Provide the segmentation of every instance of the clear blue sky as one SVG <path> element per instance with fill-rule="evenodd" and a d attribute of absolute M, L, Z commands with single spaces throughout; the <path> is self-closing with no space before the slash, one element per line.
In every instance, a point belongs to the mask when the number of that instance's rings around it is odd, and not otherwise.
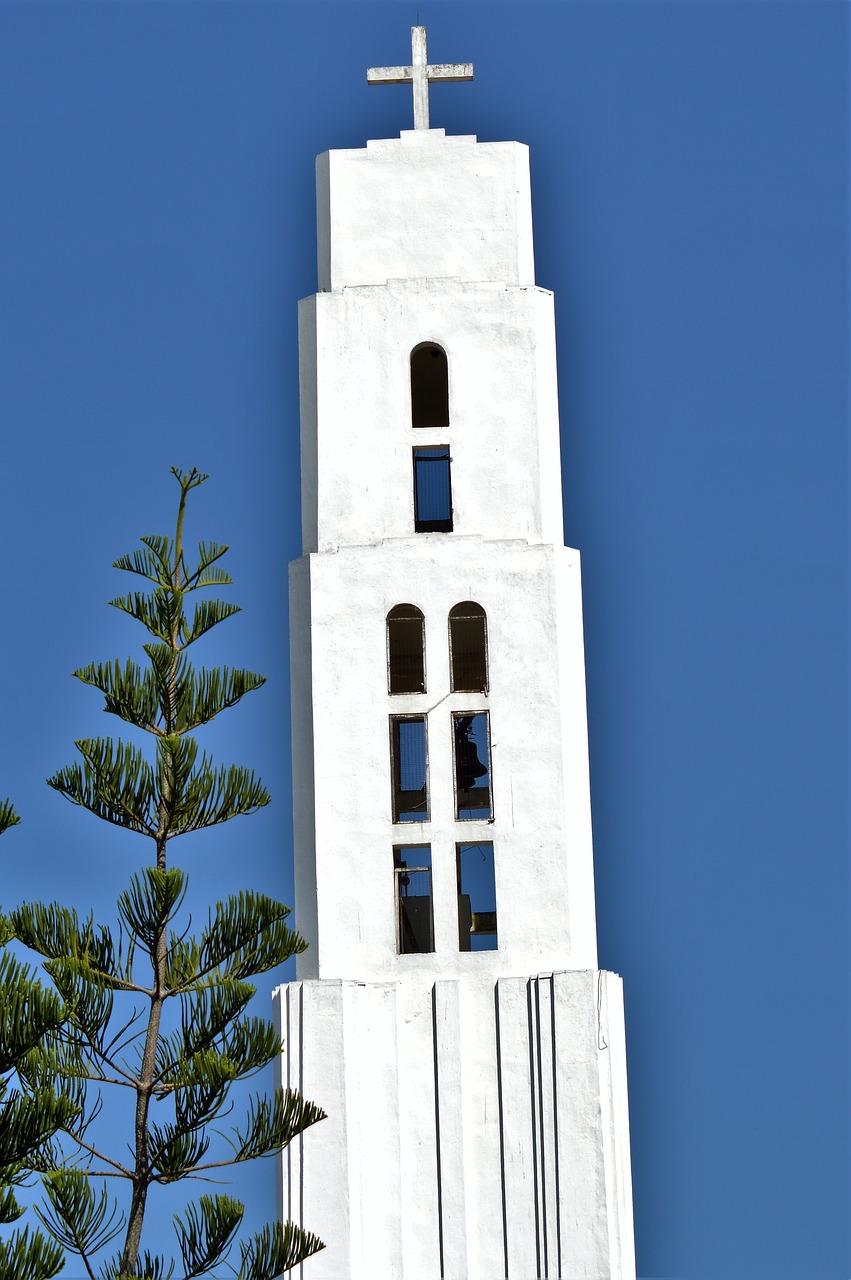
<path fill-rule="evenodd" d="M 69 3 L 0 5 L 0 405 L 3 439 L 0 795 L 12 795 L 25 824 L 2 840 L 2 903 L 53 895 L 104 914 L 147 849 L 60 800 L 42 780 L 73 757 L 72 739 L 108 730 L 96 694 L 69 678 L 75 665 L 138 651 L 136 627 L 104 603 L 122 587 L 109 563 L 147 532 L 170 530 L 176 490 L 168 467 L 197 465 L 213 475 L 191 506 L 189 534 L 228 541 L 241 615 L 205 654 L 263 670 L 269 683 L 206 737 L 213 750 L 259 769 L 275 798 L 264 814 L 185 844 L 197 902 L 245 884 L 292 900 L 285 564 L 299 554 L 296 299 L 315 291 L 313 155 L 410 128 L 410 95 L 402 88 L 366 88 L 365 67 L 408 61 L 409 29 L 420 14 L 433 61 L 473 60 L 476 82 L 432 90 L 432 124 L 485 139 L 520 139 L 531 144 L 538 283 L 556 291 L 567 540 L 583 551 L 592 779 L 601 964 L 625 975 L 639 1275 L 696 1280 L 844 1280 L 851 1272 L 846 1234 L 848 1125 L 847 883 L 846 158 L 848 11 L 844 3 L 608 3 Z M 241 1183 L 257 1222 L 273 1213 L 271 1165 Z"/>

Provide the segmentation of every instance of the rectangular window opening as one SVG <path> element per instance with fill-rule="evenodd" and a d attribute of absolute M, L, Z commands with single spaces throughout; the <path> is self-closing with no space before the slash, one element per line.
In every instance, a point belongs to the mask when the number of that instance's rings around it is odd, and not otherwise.
<path fill-rule="evenodd" d="M 458 843 L 456 848 L 458 894 L 459 948 L 462 952 L 497 950 L 498 942 L 493 843 Z"/>
<path fill-rule="evenodd" d="M 394 863 L 396 903 L 397 954 L 421 954 L 434 952 L 434 933 L 431 876 L 431 847 L 427 845 L 394 846 Z"/>
<path fill-rule="evenodd" d="M 396 823 L 429 821 L 428 776 L 425 717 L 390 717 L 393 806 L 393 820 Z"/>
<path fill-rule="evenodd" d="M 453 529 L 450 475 L 450 454 L 448 446 L 413 449 L 415 526 L 415 532 L 447 532 Z"/>
<path fill-rule="evenodd" d="M 490 820 L 493 816 L 488 712 L 476 713 L 454 713 L 452 718 L 455 766 L 455 782 L 456 816 L 458 820 Z"/>

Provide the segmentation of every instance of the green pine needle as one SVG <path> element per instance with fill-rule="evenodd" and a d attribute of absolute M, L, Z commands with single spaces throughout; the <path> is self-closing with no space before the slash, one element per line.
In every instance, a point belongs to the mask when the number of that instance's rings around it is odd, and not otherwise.
<path fill-rule="evenodd" d="M 146 867 L 131 877 L 130 887 L 118 897 L 118 912 L 121 919 L 134 938 L 150 951 L 155 951 L 157 937 L 183 901 L 186 893 L 187 883 L 185 873 L 179 868 L 163 869 L 152 867 Z"/>
<path fill-rule="evenodd" d="M 200 1196 L 198 1203 L 189 1205 L 182 1219 L 175 1214 L 174 1221 L 186 1280 L 192 1280 L 208 1273 L 215 1264 L 225 1258 L 243 1217 L 244 1207 L 241 1202 L 226 1194 Z"/>
<path fill-rule="evenodd" d="M 242 1133 L 234 1131 L 233 1142 L 236 1161 L 243 1161 L 277 1153 L 286 1147 L 297 1136 L 314 1124 L 326 1118 L 326 1113 L 314 1104 L 304 1099 L 297 1091 L 276 1089 L 272 1098 L 253 1096 L 249 1105 L 247 1128 Z"/>
<path fill-rule="evenodd" d="M 275 1280 L 286 1271 L 298 1265 L 325 1247 L 318 1237 L 289 1222 L 284 1224 L 278 1223 L 265 1227 L 247 1243 L 241 1245 L 242 1258 L 237 1280 Z"/>
<path fill-rule="evenodd" d="M 227 1136 L 214 1126 L 233 1109 L 231 1086 L 268 1065 L 281 1051 L 279 1035 L 270 1022 L 247 1014 L 255 990 L 249 980 L 304 950 L 305 941 L 286 924 L 290 909 L 264 895 L 242 891 L 211 908 L 199 936 L 193 937 L 181 910 L 188 886 L 185 872 L 171 865 L 172 839 L 258 811 L 271 797 L 251 768 L 214 762 L 193 735 L 264 684 L 264 677 L 241 667 L 195 667 L 186 650 L 240 609 L 231 602 L 188 595 L 230 585 L 221 542 L 199 542 L 194 565 L 186 559 L 183 532 L 187 495 L 207 478 L 201 471 L 171 469 L 181 489 L 174 536 L 145 535 L 139 548 L 113 562 L 142 585 L 110 602 L 146 629 L 141 658 L 88 663 L 73 674 L 102 695 L 104 710 L 148 737 L 144 750 L 134 741 L 97 737 L 78 741 L 79 758 L 49 778 L 49 785 L 71 802 L 116 827 L 152 838 L 151 864 L 136 872 L 119 898 L 116 933 L 60 904 L 27 903 L 0 919 L 0 946 L 14 938 L 40 956 L 54 990 L 43 988 L 23 963 L 0 951 L 0 1220 L 13 1221 L 20 1213 L 13 1189 L 42 1172 L 45 1202 L 35 1211 L 48 1237 L 18 1233 L 0 1244 L 0 1280 L 48 1280 L 62 1266 L 63 1248 L 79 1256 L 89 1277 L 170 1280 L 176 1263 L 141 1248 L 147 1192 L 154 1183 L 166 1184 L 279 1151 L 325 1113 L 295 1093 L 278 1091 L 271 1099 L 253 1098 L 244 1121 Z M 240 1231 L 244 1207 L 227 1195 L 203 1196 L 174 1220 L 184 1280 L 205 1275 L 225 1260 Z M 241 1243 L 240 1280 L 271 1280 L 324 1246 L 316 1237 L 291 1224 L 278 1224 Z M 94 1125 L 102 1106 L 101 1092 L 115 1084 L 129 1091 L 130 1123 L 112 1155 L 110 1125 Z M 126 1223 L 110 1192 L 116 1178 L 133 1182 Z M 0 802 L 0 834 L 19 820 L 9 800 Z M 123 1249 L 111 1258 L 95 1257 L 124 1232 Z"/>
<path fill-rule="evenodd" d="M 64 1263 L 64 1255 L 61 1247 L 36 1230 L 31 1235 L 28 1227 L 21 1232 L 15 1232 L 9 1240 L 0 1241 L 0 1280 L 50 1280 L 59 1273 Z"/>
<path fill-rule="evenodd" d="M 157 830 L 157 792 L 152 768 L 135 745 L 107 739 L 87 739 L 77 741 L 76 745 L 83 757 L 82 767 L 77 763 L 60 770 L 48 780 L 48 784 L 73 803 L 82 806 L 109 823 L 143 834 L 154 836 Z"/>
<path fill-rule="evenodd" d="M 48 1200 L 48 1206 L 34 1209 L 42 1224 L 61 1245 L 77 1253 L 96 1253 L 117 1236 L 122 1228 L 125 1219 L 111 1204 L 111 1199 L 105 1189 L 96 1195 L 86 1174 L 74 1169 L 60 1168 L 44 1175 L 42 1181 Z"/>
<path fill-rule="evenodd" d="M 13 826 L 19 824 L 21 820 L 8 799 L 0 800 L 0 835 Z"/>
<path fill-rule="evenodd" d="M 218 904 L 202 934 L 200 963 L 205 971 L 224 968 L 229 976 L 236 979 L 246 979 L 257 975 L 304 951 L 307 945 L 299 934 L 287 928 L 285 921 L 291 913 L 284 905 L 262 894 L 241 891 Z"/>

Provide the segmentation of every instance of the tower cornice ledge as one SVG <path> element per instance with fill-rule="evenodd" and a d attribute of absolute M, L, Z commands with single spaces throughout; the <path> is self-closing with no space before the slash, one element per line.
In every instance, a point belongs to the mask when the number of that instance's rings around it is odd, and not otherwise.
<path fill-rule="evenodd" d="M 376 139 L 367 140 L 366 147 L 368 151 L 375 151 L 395 149 L 401 145 L 415 147 L 444 146 L 468 148 L 472 145 L 490 145 L 478 143 L 477 135 L 447 135 L 442 127 L 425 130 L 402 130 L 398 138 Z"/>

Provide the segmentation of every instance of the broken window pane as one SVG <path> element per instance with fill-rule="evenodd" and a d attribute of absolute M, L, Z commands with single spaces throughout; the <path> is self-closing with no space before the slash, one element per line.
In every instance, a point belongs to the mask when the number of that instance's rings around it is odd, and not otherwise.
<path fill-rule="evenodd" d="M 488 713 L 470 713 L 453 714 L 453 731 L 455 762 L 456 806 L 456 815 L 459 820 L 477 819 L 486 820 L 492 818 Z"/>
<path fill-rule="evenodd" d="M 414 605 L 402 604 L 391 609 L 387 616 L 387 633 L 389 688 L 390 694 L 417 693 L 425 691 L 424 656 L 424 618 L 422 612 Z"/>
<path fill-rule="evenodd" d="M 415 532 L 445 532 L 453 530 L 450 473 L 450 455 L 448 445 L 428 448 L 417 448 L 413 449 L 415 525 Z"/>
<path fill-rule="evenodd" d="M 426 717 L 391 717 L 391 747 L 393 790 L 393 821 L 398 823 L 409 822 L 429 821 L 428 800 L 426 739 Z"/>
<path fill-rule="evenodd" d="M 431 849 L 429 845 L 399 846 L 394 848 L 394 860 L 396 887 L 397 947 L 399 955 L 434 952 L 434 941 L 431 875 Z"/>
<path fill-rule="evenodd" d="M 412 351 L 410 359 L 412 427 L 447 427 L 449 422 L 448 371 L 446 354 L 441 347 L 434 343 L 422 343 Z"/>
<path fill-rule="evenodd" d="M 456 846 L 457 866 L 459 931 L 459 950 L 464 951 L 477 951 L 496 950 L 498 945 L 493 843 L 460 843 Z"/>
<path fill-rule="evenodd" d="M 488 687 L 487 642 L 486 615 L 481 606 L 471 601 L 466 601 L 454 606 L 450 611 L 449 621 L 451 670 L 451 691 L 473 691 L 486 692 Z"/>

